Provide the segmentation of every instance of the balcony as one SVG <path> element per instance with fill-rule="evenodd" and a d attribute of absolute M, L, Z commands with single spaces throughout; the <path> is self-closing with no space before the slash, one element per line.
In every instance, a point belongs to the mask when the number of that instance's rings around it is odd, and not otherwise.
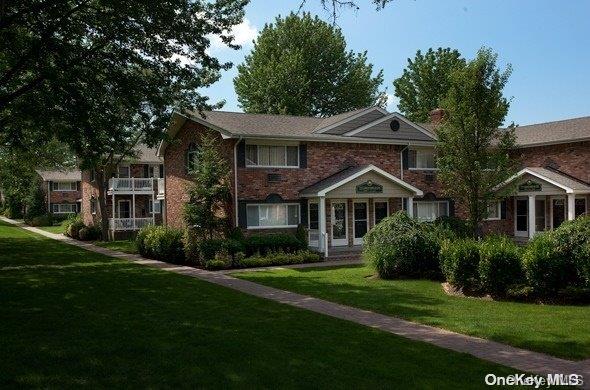
<path fill-rule="evenodd" d="M 150 194 L 156 190 L 159 195 L 161 190 L 163 197 L 164 187 L 163 179 L 147 178 L 111 178 L 109 181 L 109 187 L 108 189 L 109 193 L 137 193 Z"/>
<path fill-rule="evenodd" d="M 110 226 L 110 230 L 115 231 L 127 231 L 138 230 L 147 225 L 154 224 L 153 218 L 109 218 Z"/>
<path fill-rule="evenodd" d="M 158 178 L 157 181 L 157 191 L 158 189 L 157 195 L 157 199 L 164 199 L 165 197 L 165 185 L 164 178 Z"/>

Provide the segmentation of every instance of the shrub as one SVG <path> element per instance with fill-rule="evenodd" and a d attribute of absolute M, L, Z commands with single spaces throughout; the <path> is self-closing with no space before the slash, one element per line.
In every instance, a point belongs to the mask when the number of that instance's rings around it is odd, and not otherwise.
<path fill-rule="evenodd" d="M 566 287 L 572 283 L 575 278 L 576 269 L 572 260 L 561 247 L 557 244 L 554 232 L 547 232 L 535 236 L 529 243 L 523 256 L 523 266 L 527 282 L 531 286 L 541 295 L 545 296 L 550 295 L 554 295 L 558 290 Z"/>
<path fill-rule="evenodd" d="M 200 264 L 200 258 L 199 254 L 200 248 L 200 237 L 196 230 L 191 228 L 187 228 L 184 232 L 183 239 L 183 244 L 184 248 L 185 258 L 188 263 L 195 264 Z"/>
<path fill-rule="evenodd" d="M 522 281 L 522 267 L 519 248 L 510 238 L 503 236 L 489 236 L 480 244 L 480 258 L 478 270 L 481 285 L 484 291 L 494 295 L 501 296 L 505 295 L 507 288 Z"/>
<path fill-rule="evenodd" d="M 289 253 L 307 248 L 294 235 L 290 234 L 277 233 L 275 234 L 260 234 L 247 237 L 244 242 L 246 255 L 251 256 L 255 254 L 265 255 L 270 252 L 276 252 L 281 251 Z"/>
<path fill-rule="evenodd" d="M 467 222 L 459 218 L 452 216 L 441 216 L 434 221 L 435 225 L 439 226 L 445 229 L 450 231 L 457 237 L 461 238 L 465 238 L 470 237 L 471 231 Z"/>
<path fill-rule="evenodd" d="M 386 218 L 366 234 L 364 240 L 363 257 L 372 264 L 381 278 L 429 278 L 434 279 L 440 277 L 439 253 L 441 237 L 448 235 L 444 230 L 432 224 L 422 223 L 410 218 L 403 212 L 399 212 Z"/>
<path fill-rule="evenodd" d="M 440 255 L 441 267 L 443 274 L 448 282 L 454 286 L 466 289 L 472 291 L 477 290 L 479 286 L 479 278 L 478 269 L 480 258 L 479 250 L 480 250 L 478 242 L 471 239 L 454 240 L 445 240 L 441 246 Z"/>
<path fill-rule="evenodd" d="M 31 183 L 24 201 L 26 208 L 26 218 L 31 219 L 37 217 L 44 216 L 47 212 L 47 204 L 45 200 L 45 193 L 42 187 L 42 182 L 39 178 L 31 181 Z M 35 226 L 47 226 L 45 225 L 32 225 Z"/>
<path fill-rule="evenodd" d="M 53 219 L 51 214 L 45 214 L 43 215 L 36 216 L 32 217 L 28 216 L 25 219 L 25 221 L 28 225 L 36 227 L 39 226 L 52 226 L 53 224 Z"/>
<path fill-rule="evenodd" d="M 150 258 L 166 261 L 173 263 L 181 263 L 185 260 L 183 242 L 183 234 L 182 230 L 159 226 L 148 225 L 142 229 L 138 234 L 136 240 L 138 250 L 141 255 Z"/>
<path fill-rule="evenodd" d="M 307 230 L 305 226 L 301 224 L 299 224 L 296 231 L 295 236 L 300 242 L 304 248 L 308 248 L 308 234 Z"/>
<path fill-rule="evenodd" d="M 218 259 L 214 259 L 206 261 L 204 265 L 206 269 L 211 270 L 216 270 L 225 269 L 229 267 L 229 265 L 226 261 Z"/>
<path fill-rule="evenodd" d="M 575 264 L 582 283 L 584 286 L 590 288 L 590 241 L 581 246 L 577 251 L 575 259 Z"/>
<path fill-rule="evenodd" d="M 203 240 L 198 244 L 199 248 L 199 254 L 200 264 L 204 264 L 209 260 L 222 257 L 233 263 L 234 262 L 236 253 L 243 252 L 244 250 L 244 246 L 242 242 L 234 239 L 211 239 L 209 240 Z"/>
<path fill-rule="evenodd" d="M 590 216 L 581 216 L 574 220 L 565 222 L 552 232 L 555 245 L 557 250 L 566 258 L 571 259 L 575 271 L 571 274 L 572 278 L 567 283 L 571 286 L 586 286 L 590 287 L 590 283 L 588 277 L 588 270 L 590 259 L 586 248 L 590 243 Z"/>
<path fill-rule="evenodd" d="M 239 227 L 234 227 L 230 229 L 229 229 L 226 235 L 227 238 L 243 242 L 245 238 L 242 229 Z"/>
<path fill-rule="evenodd" d="M 77 215 L 73 215 L 63 224 L 64 230 L 64 235 L 75 239 L 79 239 L 79 231 L 85 227 L 81 217 Z"/>
<path fill-rule="evenodd" d="M 85 227 L 81 229 L 80 230 L 78 234 L 80 240 L 85 241 L 98 240 L 101 236 L 101 232 L 100 227 L 94 225 L 92 226 Z"/>
<path fill-rule="evenodd" d="M 297 264 L 314 262 L 318 262 L 322 259 L 319 254 L 308 250 L 302 250 L 292 253 L 282 253 L 284 252 L 269 253 L 265 256 L 257 255 L 240 260 L 237 266 L 246 268 L 255 267 L 259 267 L 279 265 Z"/>

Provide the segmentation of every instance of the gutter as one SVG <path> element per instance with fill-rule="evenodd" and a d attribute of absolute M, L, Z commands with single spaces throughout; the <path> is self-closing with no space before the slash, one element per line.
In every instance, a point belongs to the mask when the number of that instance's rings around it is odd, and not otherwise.
<path fill-rule="evenodd" d="M 238 227 L 239 223 L 238 218 L 238 184 L 237 161 L 237 148 L 238 144 L 244 139 L 240 136 L 234 146 L 234 217 L 235 227 Z"/>
<path fill-rule="evenodd" d="M 400 178 L 402 181 L 404 176 L 403 172 L 404 170 L 403 163 L 403 152 L 407 149 L 408 149 L 410 145 L 409 141 L 408 143 L 400 152 Z"/>

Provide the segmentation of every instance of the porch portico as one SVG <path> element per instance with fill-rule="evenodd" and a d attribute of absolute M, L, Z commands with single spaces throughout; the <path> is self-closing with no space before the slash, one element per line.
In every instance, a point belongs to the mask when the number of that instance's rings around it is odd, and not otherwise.
<path fill-rule="evenodd" d="M 512 216 L 514 224 L 514 236 L 531 239 L 537 232 L 556 228 L 566 220 L 572 220 L 581 215 L 587 214 L 590 197 L 590 186 L 559 172 L 545 168 L 535 167 L 528 167 L 519 172 L 498 188 L 502 189 L 509 185 L 514 185 L 513 197 L 508 202 L 513 202 L 512 207 L 513 211 Z"/>
<path fill-rule="evenodd" d="M 407 212 L 412 215 L 413 197 L 422 195 L 422 191 L 385 171 L 372 165 L 365 165 L 347 168 L 302 190 L 300 196 L 308 199 L 308 212 L 309 242 L 310 246 L 316 248 L 327 256 L 330 248 L 341 247 L 351 247 L 361 245 L 363 238 L 367 231 L 381 220 L 394 212 L 402 209 L 403 198 L 407 199 Z"/>

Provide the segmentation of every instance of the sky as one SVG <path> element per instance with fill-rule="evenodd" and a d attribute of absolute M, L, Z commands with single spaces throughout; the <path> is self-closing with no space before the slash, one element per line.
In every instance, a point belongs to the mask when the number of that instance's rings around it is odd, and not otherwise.
<path fill-rule="evenodd" d="M 471 59 L 483 45 L 497 52 L 500 67 L 510 64 L 514 70 L 504 91 L 506 97 L 511 98 L 511 107 L 505 122 L 521 125 L 551 121 L 590 115 L 590 0 L 565 0 L 559 1 L 537 0 L 395 0 L 379 12 L 369 0 L 355 0 L 360 10 L 342 10 L 337 22 L 347 41 L 348 49 L 357 52 L 367 51 L 368 58 L 375 70 L 384 69 L 384 83 L 382 89 L 387 88 L 389 103 L 387 109 L 391 112 L 397 111 L 392 82 L 401 75 L 408 58 L 413 58 L 418 49 L 449 47 L 459 50 L 465 58 Z M 226 100 L 223 110 L 240 111 L 232 80 L 237 74 L 236 67 L 252 49 L 252 43 L 266 23 L 273 22 L 278 15 L 286 15 L 299 8 L 302 0 L 252 0 L 246 9 L 244 21 L 233 30 L 236 42 L 243 47 L 238 51 L 227 48 L 220 40 L 212 40 L 211 53 L 221 60 L 234 62 L 234 67 L 223 73 L 220 80 L 204 91 L 214 101 Z M 307 0 L 303 10 L 330 22 L 330 15 L 323 10 L 319 0 Z"/>

